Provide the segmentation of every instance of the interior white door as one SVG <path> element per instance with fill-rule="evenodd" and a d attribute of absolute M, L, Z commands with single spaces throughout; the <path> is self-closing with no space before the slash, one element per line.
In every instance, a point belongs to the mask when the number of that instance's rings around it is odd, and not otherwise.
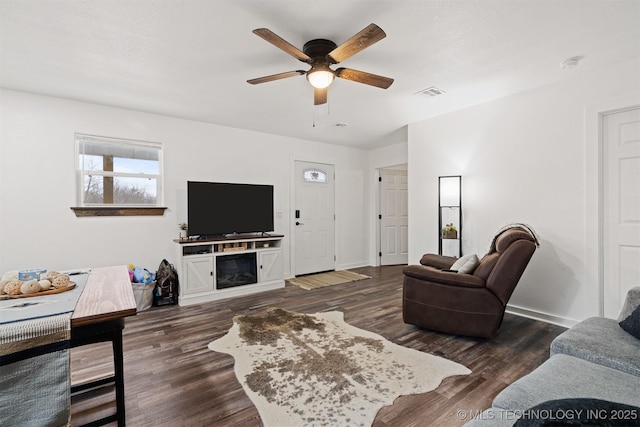
<path fill-rule="evenodd" d="M 603 205 L 603 241 L 604 245 L 603 258 L 604 284 L 603 301 L 604 317 L 617 318 L 622 307 L 628 288 L 640 285 L 640 107 L 604 115 L 602 124 L 603 134 Z"/>
<path fill-rule="evenodd" d="M 324 271 L 335 270 L 335 230 L 334 169 L 333 165 L 295 161 L 295 196 L 293 218 L 295 226 L 295 249 L 294 253 L 295 275 L 300 275 Z"/>
<path fill-rule="evenodd" d="M 380 265 L 395 265 L 408 263 L 408 179 L 406 170 L 380 169 Z"/>

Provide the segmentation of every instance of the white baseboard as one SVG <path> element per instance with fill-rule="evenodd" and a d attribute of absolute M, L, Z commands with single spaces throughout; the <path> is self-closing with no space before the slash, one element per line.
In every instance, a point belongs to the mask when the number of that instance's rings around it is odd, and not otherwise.
<path fill-rule="evenodd" d="M 538 311 L 516 306 L 511 305 L 507 304 L 506 312 L 512 314 L 523 317 L 529 318 L 564 327 L 569 328 L 575 325 L 579 322 L 578 320 L 566 318 Z"/>
<path fill-rule="evenodd" d="M 335 269 L 336 271 L 362 267 L 368 267 L 371 265 L 366 261 L 360 261 L 362 262 L 350 263 L 346 264 L 336 265 Z"/>

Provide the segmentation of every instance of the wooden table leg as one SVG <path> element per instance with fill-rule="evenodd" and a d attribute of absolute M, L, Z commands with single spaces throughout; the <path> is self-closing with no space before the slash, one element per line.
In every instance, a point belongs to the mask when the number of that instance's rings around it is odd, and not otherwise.
<path fill-rule="evenodd" d="M 71 347 L 76 347 L 85 345 L 111 341 L 112 343 L 114 367 L 114 375 L 84 383 L 72 385 L 71 389 L 71 393 L 75 395 L 100 387 L 111 384 L 115 384 L 116 404 L 116 414 L 111 415 L 84 425 L 84 427 L 88 427 L 101 426 L 116 421 L 119 427 L 125 427 L 125 406 L 124 383 L 123 348 L 122 332 L 124 328 L 124 319 L 103 322 L 72 328 L 71 333 Z"/>
<path fill-rule="evenodd" d="M 119 427 L 125 427 L 125 406 L 124 383 L 123 349 L 122 332 L 122 328 L 114 332 L 114 338 L 112 342 L 114 358 L 115 384 L 116 402 L 116 412 L 118 424 Z"/>

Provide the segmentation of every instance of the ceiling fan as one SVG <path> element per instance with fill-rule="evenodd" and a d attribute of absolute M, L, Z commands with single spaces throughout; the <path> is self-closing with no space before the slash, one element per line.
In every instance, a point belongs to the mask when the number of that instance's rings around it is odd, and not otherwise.
<path fill-rule="evenodd" d="M 297 48 L 266 28 L 256 29 L 252 32 L 297 59 L 312 66 L 309 70 L 295 70 L 247 80 L 249 84 L 259 84 L 306 74 L 307 79 L 314 89 L 314 105 L 319 105 L 327 102 L 328 87 L 336 77 L 386 89 L 393 83 L 393 79 L 353 69 L 340 67 L 334 70 L 329 65 L 337 64 L 345 60 L 386 37 L 385 32 L 377 25 L 372 23 L 339 46 L 332 41 L 324 39 L 314 39 L 305 43 L 302 51 Z"/>

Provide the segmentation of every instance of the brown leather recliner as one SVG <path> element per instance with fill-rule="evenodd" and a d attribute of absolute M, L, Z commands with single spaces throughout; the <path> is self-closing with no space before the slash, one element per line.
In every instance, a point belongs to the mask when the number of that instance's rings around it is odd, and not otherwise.
<path fill-rule="evenodd" d="M 447 271 L 457 259 L 452 257 L 429 254 L 423 256 L 419 265 L 411 265 L 404 268 L 403 301 L 403 318 L 406 323 L 430 330 L 460 335 L 480 337 L 492 337 L 501 325 L 506 305 L 539 243 L 533 231 L 528 226 L 518 225 L 505 228 L 495 236 L 489 251 L 481 260 L 477 268 L 470 274 Z"/>

